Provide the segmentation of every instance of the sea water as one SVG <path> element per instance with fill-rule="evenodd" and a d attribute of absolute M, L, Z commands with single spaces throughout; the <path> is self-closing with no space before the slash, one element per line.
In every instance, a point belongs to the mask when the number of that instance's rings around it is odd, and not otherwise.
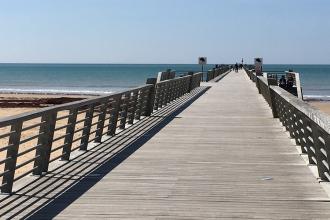
<path fill-rule="evenodd" d="M 188 71 L 201 71 L 201 65 L 179 64 L 0 64 L 0 93 L 41 93 L 88 94 L 107 94 L 139 86 L 145 84 L 147 78 L 157 77 L 157 73 L 168 69 L 172 69 L 180 73 Z M 204 69 L 210 69 L 214 65 L 205 65 Z"/>
<path fill-rule="evenodd" d="M 0 93 L 41 93 L 88 94 L 107 94 L 139 86 L 145 84 L 147 78 L 156 77 L 157 73 L 171 68 L 179 73 L 190 71 L 201 71 L 202 66 L 195 64 L 0 64 Z M 330 100 L 330 65 L 266 65 L 264 67 L 264 71 L 285 71 L 290 69 L 300 73 L 300 77 L 302 82 L 304 97 L 308 99 L 313 99 Z M 214 65 L 206 65 L 203 70 L 211 69 Z"/>

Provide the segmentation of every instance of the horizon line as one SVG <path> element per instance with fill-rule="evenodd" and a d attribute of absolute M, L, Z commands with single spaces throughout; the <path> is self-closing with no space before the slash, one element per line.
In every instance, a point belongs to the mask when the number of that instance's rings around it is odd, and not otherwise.
<path fill-rule="evenodd" d="M 2 64 L 46 64 L 73 65 L 200 65 L 197 63 L 133 63 L 135 62 L 129 63 L 120 63 L 122 62 L 115 63 L 117 62 L 111 63 L 102 63 L 94 62 L 96 63 L 90 62 L 92 63 L 86 62 L 0 62 L 0 66 Z M 330 65 L 330 63 L 282 63 L 265 63 L 262 65 Z M 227 65 L 235 64 L 235 62 L 233 63 L 210 63 L 205 65 L 229 64 Z M 251 63 L 245 63 L 243 64 L 250 65 L 254 65 Z"/>

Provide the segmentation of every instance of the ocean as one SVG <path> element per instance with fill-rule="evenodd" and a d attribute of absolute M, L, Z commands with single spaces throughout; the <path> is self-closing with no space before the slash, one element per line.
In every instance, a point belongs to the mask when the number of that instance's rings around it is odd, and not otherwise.
<path fill-rule="evenodd" d="M 0 64 L 0 93 L 44 93 L 84 94 L 107 94 L 146 84 L 146 78 L 157 77 L 158 72 L 170 69 L 176 70 L 180 75 L 180 72 L 193 71 L 201 71 L 201 66 L 197 65 L 181 64 Z M 210 69 L 214 65 L 207 65 L 203 68 Z"/>
<path fill-rule="evenodd" d="M 179 73 L 189 71 L 201 71 L 201 66 L 196 64 L 0 64 L 0 93 L 39 93 L 90 94 L 107 94 L 138 86 L 145 84 L 147 78 L 156 77 L 157 73 L 169 69 L 173 69 Z M 300 73 L 303 88 L 304 98 L 311 99 L 330 100 L 330 65 L 269 65 L 264 65 L 264 71 L 284 71 L 291 69 Z M 204 70 L 210 69 L 214 65 L 205 65 Z"/>

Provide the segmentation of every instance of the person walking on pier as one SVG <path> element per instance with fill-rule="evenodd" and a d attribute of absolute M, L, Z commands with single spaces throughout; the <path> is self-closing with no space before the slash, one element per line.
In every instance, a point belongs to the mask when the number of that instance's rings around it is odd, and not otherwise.
<path fill-rule="evenodd" d="M 287 83 L 284 75 L 283 74 L 279 81 L 279 87 L 284 88 L 286 88 L 286 83 Z"/>
<path fill-rule="evenodd" d="M 235 66 L 235 72 L 238 72 L 238 63 L 236 63 Z"/>

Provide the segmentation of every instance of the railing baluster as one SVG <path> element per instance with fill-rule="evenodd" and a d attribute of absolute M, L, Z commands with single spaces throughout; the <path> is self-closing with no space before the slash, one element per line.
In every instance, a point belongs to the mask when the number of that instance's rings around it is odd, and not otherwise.
<path fill-rule="evenodd" d="M 145 91 L 146 90 L 142 89 L 138 91 L 137 96 L 137 106 L 138 106 L 136 110 L 135 116 L 135 120 L 140 120 L 143 108 L 143 106 L 144 98 L 143 98 L 145 95 Z"/>
<path fill-rule="evenodd" d="M 128 118 L 128 124 L 132 124 L 134 123 L 135 115 L 137 110 L 138 98 L 138 91 L 139 93 L 138 89 L 137 91 L 132 92 L 132 102 L 130 108 L 131 108 L 129 117 Z"/>
<path fill-rule="evenodd" d="M 43 123 L 40 127 L 39 132 L 39 134 L 41 134 L 38 139 L 38 142 L 35 156 L 36 156 L 35 162 L 34 163 L 34 167 L 33 174 L 36 175 L 41 175 L 43 171 L 44 172 L 47 172 L 48 170 L 50 156 L 52 145 L 54 133 L 54 131 L 56 123 L 57 112 L 51 112 L 43 115 L 41 119 Z"/>
<path fill-rule="evenodd" d="M 78 109 L 76 108 L 72 108 L 69 113 L 70 115 L 68 119 L 68 126 L 66 129 L 66 134 L 68 134 L 69 135 L 65 137 L 64 141 L 65 147 L 64 145 L 61 159 L 64 160 L 69 160 L 70 158 L 71 151 L 75 128 L 76 124 L 77 116 Z"/>
<path fill-rule="evenodd" d="M 108 104 L 108 100 L 105 100 L 100 109 L 100 114 L 98 118 L 97 128 L 96 135 L 95 133 L 96 139 L 95 138 L 94 142 L 99 143 L 101 143 L 103 131 L 104 129 L 105 120 L 107 109 Z"/>
<path fill-rule="evenodd" d="M 146 109 L 144 114 L 142 115 L 145 116 L 149 116 L 153 113 L 154 107 L 155 105 L 156 107 L 155 98 L 156 92 L 156 88 L 155 86 L 151 86 L 149 89 L 148 96 L 144 98 L 146 98 L 147 99 L 146 104 Z M 142 101 L 145 102 L 145 100 Z"/>
<path fill-rule="evenodd" d="M 9 144 L 7 145 L 11 146 L 11 147 L 7 149 L 7 153 L 6 158 L 12 158 L 8 160 L 5 163 L 4 171 L 8 171 L 4 174 L 2 181 L 3 188 L 2 186 L 1 191 L 3 193 L 11 193 L 12 191 L 13 183 L 16 167 L 17 160 L 17 156 L 19 145 L 21 135 L 22 125 L 22 121 L 18 120 L 13 124 L 11 126 L 11 132 L 9 139 Z"/>
<path fill-rule="evenodd" d="M 96 104 L 97 103 L 94 103 L 88 106 L 88 111 L 86 112 L 84 126 L 80 147 L 80 150 L 82 150 L 86 151 L 87 149 L 89 138 L 91 129 L 92 119 L 93 121 L 94 108 Z"/>
<path fill-rule="evenodd" d="M 169 83 L 166 83 L 162 86 L 164 86 L 164 93 L 162 102 L 162 106 L 166 106 L 167 104 L 169 92 Z"/>
<path fill-rule="evenodd" d="M 119 114 L 121 102 L 121 94 L 117 95 L 113 98 L 114 104 L 111 106 L 113 109 L 111 113 L 110 112 L 110 117 L 109 122 L 107 135 L 113 136 L 115 135 L 118 121 Z"/>
<path fill-rule="evenodd" d="M 121 116 L 120 121 L 120 123 L 119 128 L 121 129 L 125 129 L 126 125 L 127 116 L 128 110 L 128 108 L 129 104 L 128 106 L 129 98 L 130 98 L 129 94 L 125 93 L 124 95 L 123 93 L 122 106 L 121 104 L 120 118 Z"/>

